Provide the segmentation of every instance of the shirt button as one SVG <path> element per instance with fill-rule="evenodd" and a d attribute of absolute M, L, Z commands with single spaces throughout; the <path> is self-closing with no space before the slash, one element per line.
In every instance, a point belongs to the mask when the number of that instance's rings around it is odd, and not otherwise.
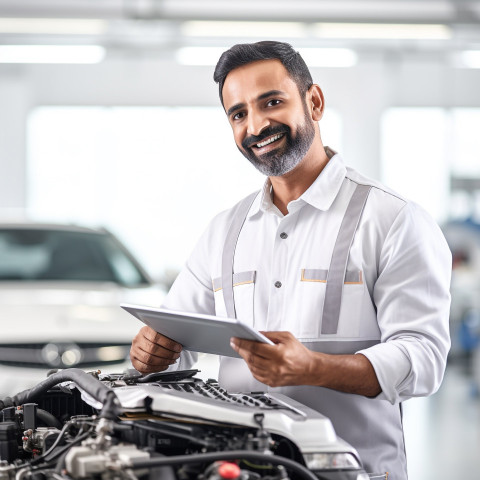
<path fill-rule="evenodd" d="M 279 281 L 276 281 L 274 285 L 275 285 L 276 288 L 280 288 L 282 285 L 283 284 Z"/>
<path fill-rule="evenodd" d="M 288 234 L 284 232 L 283 231 L 280 235 L 281 240 L 282 239 L 286 239 L 288 236 Z"/>

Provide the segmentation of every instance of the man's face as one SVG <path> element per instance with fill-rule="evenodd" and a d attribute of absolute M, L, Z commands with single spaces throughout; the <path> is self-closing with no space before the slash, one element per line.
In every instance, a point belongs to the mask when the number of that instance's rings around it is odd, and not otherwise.
<path fill-rule="evenodd" d="M 297 85 L 279 60 L 265 60 L 251 63 L 234 69 L 227 75 L 222 91 L 225 110 L 233 130 L 235 142 L 241 153 L 261 172 L 269 176 L 281 176 L 295 168 L 305 156 L 311 145 L 315 134 L 314 122 L 308 113 L 305 99 L 301 98 Z"/>

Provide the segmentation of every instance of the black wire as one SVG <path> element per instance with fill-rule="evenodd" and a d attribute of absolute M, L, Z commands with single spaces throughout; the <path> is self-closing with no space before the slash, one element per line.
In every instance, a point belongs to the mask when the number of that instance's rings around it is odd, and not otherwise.
<path fill-rule="evenodd" d="M 34 472 L 44 470 L 55 467 L 55 472 L 61 474 L 61 471 L 57 471 L 58 467 L 64 465 L 64 460 L 68 452 L 71 448 L 84 440 L 90 436 L 92 432 L 85 432 L 84 434 L 80 435 L 62 448 L 56 451 L 54 455 L 47 460 L 48 453 L 52 451 L 53 445 L 49 449 L 42 457 L 38 457 L 30 462 L 31 472 Z M 49 462 L 44 465 L 39 465 L 33 464 L 37 462 L 42 461 Z M 55 463 L 51 462 L 60 456 L 62 456 L 62 460 Z M 22 464 L 17 467 L 17 469 L 22 468 L 29 466 L 28 464 Z"/>
<path fill-rule="evenodd" d="M 76 422 L 70 421 L 65 424 L 57 437 L 54 442 L 49 449 L 40 456 L 33 459 L 30 463 L 32 465 L 36 465 L 41 462 L 45 460 L 45 459 L 58 445 L 67 432 L 69 428 L 76 425 Z M 83 429 L 85 422 L 82 422 L 79 428 Z M 86 431 L 88 432 L 83 433 L 90 433 L 90 431 Z M 79 433 L 81 434 L 82 429 Z M 86 420 L 88 419 L 83 419 Z"/>
<path fill-rule="evenodd" d="M 152 458 L 144 460 L 132 460 L 132 468 L 147 468 L 166 465 L 187 464 L 194 464 L 212 462 L 219 460 L 235 460 L 239 459 L 256 460 L 264 461 L 276 465 L 282 465 L 296 473 L 306 480 L 318 480 L 318 477 L 312 472 L 302 465 L 292 460 L 278 456 L 243 450 L 236 450 L 228 452 L 215 452 L 203 454 L 185 455 L 174 456 L 158 458 Z"/>
<path fill-rule="evenodd" d="M 79 443 L 91 435 L 90 431 L 85 433 L 81 435 L 76 437 L 73 441 L 58 450 L 55 453 L 52 457 L 48 459 L 44 456 L 45 461 L 50 463 L 61 455 L 75 445 Z"/>
<path fill-rule="evenodd" d="M 57 462 L 57 463 L 54 469 L 54 472 L 60 475 L 61 475 L 65 467 L 65 462 L 67 454 L 70 452 L 66 451 L 62 453 L 62 454 Z"/>
<path fill-rule="evenodd" d="M 63 427 L 59 434 L 50 448 L 40 456 L 35 458 L 31 461 L 31 465 L 35 465 L 39 463 L 44 460 L 46 456 L 50 454 L 58 445 L 62 439 L 65 434 L 67 430 L 72 424 L 73 423 L 67 422 Z"/>

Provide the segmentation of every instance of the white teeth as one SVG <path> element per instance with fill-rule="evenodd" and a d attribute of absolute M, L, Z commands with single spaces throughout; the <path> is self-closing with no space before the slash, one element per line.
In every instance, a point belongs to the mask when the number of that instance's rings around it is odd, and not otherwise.
<path fill-rule="evenodd" d="M 268 139 L 263 142 L 256 144 L 257 147 L 260 148 L 269 144 L 275 141 L 283 136 L 283 134 L 278 134 Z"/>

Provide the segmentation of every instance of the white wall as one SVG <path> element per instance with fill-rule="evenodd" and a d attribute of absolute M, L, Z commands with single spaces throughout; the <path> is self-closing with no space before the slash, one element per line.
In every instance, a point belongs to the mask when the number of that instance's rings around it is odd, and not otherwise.
<path fill-rule="evenodd" d="M 45 105 L 218 105 L 217 87 L 212 80 L 213 67 L 193 67 L 181 66 L 171 61 L 157 61 L 132 58 L 108 60 L 98 65 L 0 65 L 0 208 L 23 208 L 26 201 L 25 174 L 25 130 L 28 113 L 33 107 Z M 415 55 L 399 57 L 375 55 L 362 56 L 358 67 L 342 69 L 312 69 L 313 78 L 324 90 L 328 116 L 328 107 L 334 107 L 343 117 L 344 158 L 350 165 L 375 178 L 381 178 L 380 139 L 380 117 L 385 108 L 392 106 L 480 106 L 480 70 L 454 69 L 441 62 Z"/>

